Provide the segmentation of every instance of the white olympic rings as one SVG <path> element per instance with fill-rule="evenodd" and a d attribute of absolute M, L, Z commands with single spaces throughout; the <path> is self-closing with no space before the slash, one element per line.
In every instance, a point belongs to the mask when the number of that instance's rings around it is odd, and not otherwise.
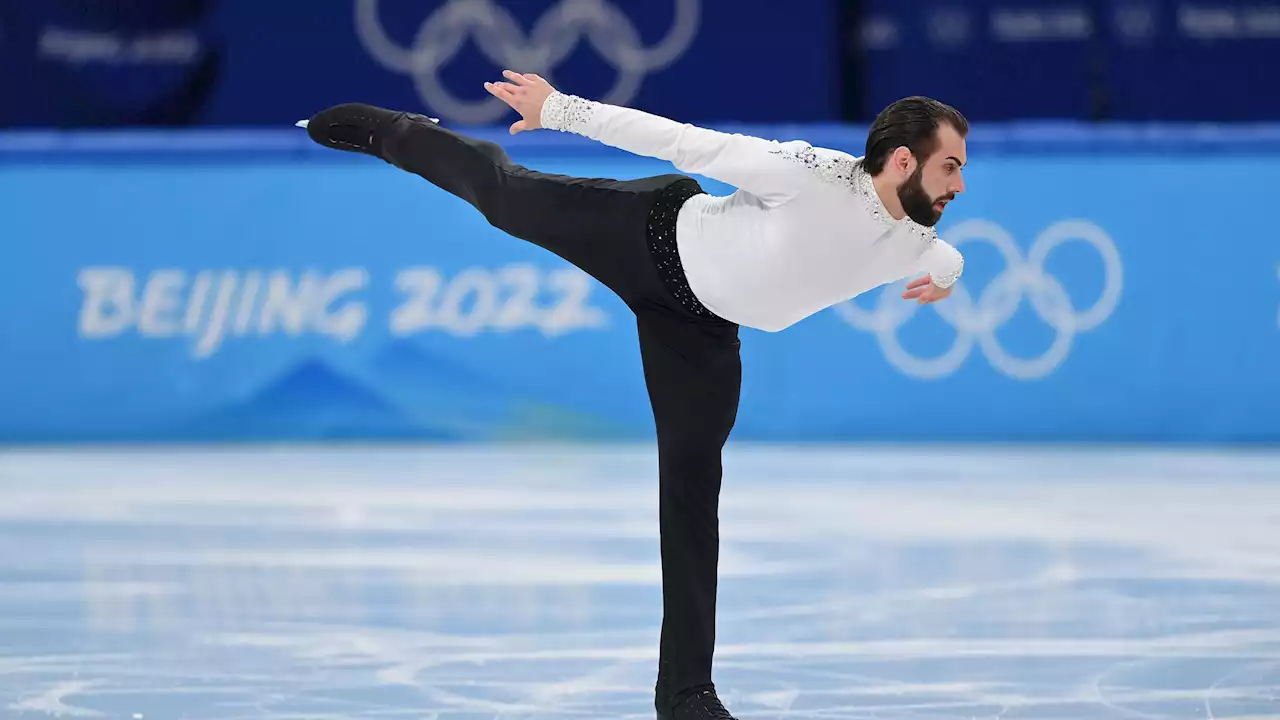
<path fill-rule="evenodd" d="M 873 309 L 867 311 L 848 301 L 834 307 L 843 319 L 856 329 L 875 334 L 888 361 L 904 373 L 922 379 L 935 379 L 953 374 L 977 345 L 995 368 L 1010 378 L 1029 381 L 1050 375 L 1066 358 L 1076 335 L 1097 328 L 1115 311 L 1122 291 L 1122 268 L 1119 253 L 1112 239 L 1098 226 L 1085 220 L 1068 220 L 1053 224 L 1036 237 L 1025 259 L 1013 237 L 1001 226 L 988 220 L 970 220 L 957 224 L 945 237 L 956 247 L 971 241 L 984 241 L 995 247 L 1003 257 L 1007 267 L 974 299 L 960 282 L 947 300 L 930 306 L 957 332 L 955 341 L 948 351 L 934 357 L 919 357 L 907 352 L 897 337 L 898 330 L 914 315 L 919 305 L 897 299 L 901 288 L 886 286 Z M 1076 311 L 1062 282 L 1045 271 L 1045 261 L 1054 249 L 1071 240 L 1082 240 L 1097 250 L 1103 262 L 1104 280 L 1101 296 L 1087 309 Z M 996 330 L 1013 317 L 1025 296 L 1038 317 L 1056 332 L 1051 346 L 1038 357 L 1024 358 L 1009 353 L 996 338 Z"/>
<path fill-rule="evenodd" d="M 394 72 L 412 76 L 420 99 L 438 114 L 454 122 L 478 124 L 495 122 L 510 110 L 493 96 L 469 102 L 457 97 L 444 86 L 439 75 L 443 67 L 455 57 L 469 38 L 474 38 L 481 52 L 502 68 L 539 74 L 555 85 L 552 69 L 570 55 L 581 39 L 586 38 L 599 55 L 619 70 L 612 89 L 598 99 L 604 103 L 626 105 L 634 99 L 645 76 L 674 62 L 688 49 L 699 27 L 699 0 L 675 0 L 675 18 L 666 36 L 653 48 L 644 48 L 639 32 L 626 15 L 609 0 L 563 0 L 543 14 L 527 37 L 511 13 L 492 0 L 451 0 L 426 18 L 415 35 L 412 47 L 404 48 L 388 37 L 379 17 L 379 0 L 355 0 L 355 28 L 362 44 L 381 65 Z"/>

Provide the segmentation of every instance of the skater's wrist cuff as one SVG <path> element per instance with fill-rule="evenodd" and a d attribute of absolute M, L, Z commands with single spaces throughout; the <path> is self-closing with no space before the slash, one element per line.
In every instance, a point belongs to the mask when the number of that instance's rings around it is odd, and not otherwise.
<path fill-rule="evenodd" d="M 963 257 L 956 253 L 954 269 L 949 272 L 942 274 L 932 274 L 932 284 L 942 289 L 948 288 L 954 284 L 962 274 L 963 270 Z"/>
<path fill-rule="evenodd" d="M 557 91 L 552 93 L 544 102 L 540 114 L 540 123 L 543 128 L 567 132 L 580 133 L 584 130 L 594 111 L 596 104 L 580 97 L 565 94 Z"/>

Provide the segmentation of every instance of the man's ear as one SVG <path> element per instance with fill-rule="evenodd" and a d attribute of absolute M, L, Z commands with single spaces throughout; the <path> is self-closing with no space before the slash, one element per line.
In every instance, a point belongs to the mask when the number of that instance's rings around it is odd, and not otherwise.
<path fill-rule="evenodd" d="M 900 146 L 894 150 L 890 158 L 889 164 L 898 172 L 905 176 L 910 175 L 915 169 L 916 159 L 909 148 L 905 146 Z"/>

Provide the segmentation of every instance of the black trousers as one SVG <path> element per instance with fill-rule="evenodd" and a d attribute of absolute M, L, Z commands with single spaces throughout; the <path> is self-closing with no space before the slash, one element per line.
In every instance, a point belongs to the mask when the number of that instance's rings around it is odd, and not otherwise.
<path fill-rule="evenodd" d="M 718 506 L 722 475 L 721 453 L 737 417 L 741 380 L 738 326 L 719 318 L 700 315 L 681 304 L 661 273 L 648 244 L 654 201 L 674 183 L 692 180 L 676 174 L 624 181 L 545 174 L 514 164 L 498 145 L 467 137 L 410 114 L 395 121 L 382 144 L 383 159 L 428 181 L 474 206 L 496 228 L 550 251 L 584 271 L 615 292 L 635 314 L 645 380 L 655 421 L 658 453 L 663 612 L 655 703 L 660 710 L 688 692 L 712 686 L 719 543 Z"/>

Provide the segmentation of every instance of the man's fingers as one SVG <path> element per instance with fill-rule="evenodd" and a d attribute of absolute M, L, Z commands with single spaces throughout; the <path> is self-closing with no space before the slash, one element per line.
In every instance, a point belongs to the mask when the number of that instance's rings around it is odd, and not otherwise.
<path fill-rule="evenodd" d="M 902 298 L 907 300 L 916 299 L 919 304 L 929 304 L 937 301 L 946 296 L 928 287 L 922 287 L 903 293 Z"/>
<path fill-rule="evenodd" d="M 913 280 L 907 285 L 908 289 L 918 288 L 931 283 L 931 277 L 926 275 L 926 276 Z"/>
<path fill-rule="evenodd" d="M 513 86 L 506 83 L 494 83 L 487 82 L 483 85 L 491 94 L 497 97 L 513 107 L 516 99 Z"/>
<path fill-rule="evenodd" d="M 519 73 L 509 70 L 504 70 L 502 74 L 509 80 L 518 85 L 525 86 L 532 85 L 536 80 L 536 76 L 532 76 Z"/>

